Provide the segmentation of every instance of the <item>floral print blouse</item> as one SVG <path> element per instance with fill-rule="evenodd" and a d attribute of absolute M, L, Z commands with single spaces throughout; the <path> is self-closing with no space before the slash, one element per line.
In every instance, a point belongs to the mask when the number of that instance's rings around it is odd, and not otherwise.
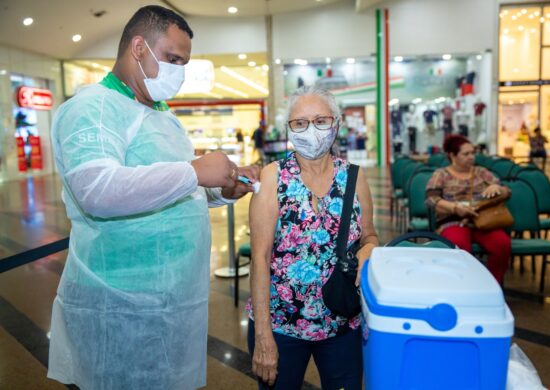
<path fill-rule="evenodd" d="M 279 161 L 278 192 L 279 214 L 271 259 L 271 286 L 270 311 L 273 331 L 286 335 L 306 340 L 316 341 L 323 340 L 359 326 L 359 316 L 349 319 L 335 315 L 323 304 L 322 287 L 332 273 L 336 262 L 335 251 L 349 164 L 345 160 L 333 157 L 334 171 L 333 182 L 329 191 L 324 197 L 318 200 L 318 213 L 312 207 L 312 193 L 304 184 L 301 178 L 299 166 L 294 153 L 286 159 Z M 357 195 L 355 195 L 348 242 L 348 248 L 361 239 L 361 210 Z M 253 309 L 250 299 L 247 308 L 250 318 L 253 319 Z"/>

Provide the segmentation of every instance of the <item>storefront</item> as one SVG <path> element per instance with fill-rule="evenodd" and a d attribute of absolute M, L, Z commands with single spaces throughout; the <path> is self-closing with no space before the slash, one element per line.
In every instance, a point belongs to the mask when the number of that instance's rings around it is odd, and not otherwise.
<path fill-rule="evenodd" d="M 540 127 L 544 136 L 550 139 L 550 2 L 533 4 L 509 5 L 501 5 L 499 17 L 499 56 L 498 61 L 499 77 L 498 112 L 498 153 L 507 156 L 522 160 L 529 155 L 529 136 L 533 136 L 533 131 L 536 127 Z"/>
<path fill-rule="evenodd" d="M 0 54 L 6 54 L 3 58 L 9 58 L 10 62 L 0 63 L 0 100 L 2 104 L 0 110 L 0 180 L 12 180 L 27 176 L 46 174 L 54 172 L 54 162 L 51 147 L 50 136 L 51 124 L 55 107 L 62 102 L 60 91 L 61 80 L 60 63 L 54 59 L 9 48 L 0 47 Z"/>
<path fill-rule="evenodd" d="M 458 133 L 468 136 L 476 144 L 485 144 L 489 138 L 488 114 L 491 97 L 491 53 L 452 54 L 406 57 L 395 56 L 390 64 L 389 74 L 390 136 L 394 153 L 423 153 L 440 148 L 445 134 Z M 376 70 L 374 58 L 351 59 L 327 59 L 307 61 L 299 59 L 284 66 L 285 92 L 287 96 L 302 85 L 316 85 L 329 89 L 335 95 L 344 116 L 343 127 L 339 138 L 346 138 L 345 142 L 352 155 L 368 165 L 376 163 Z"/>

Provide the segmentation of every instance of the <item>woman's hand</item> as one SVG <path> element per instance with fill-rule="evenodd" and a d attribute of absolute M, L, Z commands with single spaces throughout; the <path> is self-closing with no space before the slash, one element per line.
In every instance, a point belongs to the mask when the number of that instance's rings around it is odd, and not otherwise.
<path fill-rule="evenodd" d="M 357 253 L 356 255 L 359 261 L 357 275 L 356 279 L 355 284 L 358 287 L 360 283 L 360 278 L 362 269 L 366 262 L 370 259 L 372 251 L 376 246 L 376 245 L 372 243 L 367 243 L 369 244 L 364 245 Z"/>
<path fill-rule="evenodd" d="M 252 370 L 255 375 L 270 386 L 273 385 L 277 376 L 278 354 L 278 349 L 272 334 L 269 333 L 264 336 L 256 336 L 252 362 Z"/>
<path fill-rule="evenodd" d="M 493 184 L 489 186 L 483 191 L 482 196 L 484 198 L 492 198 L 501 194 L 502 193 L 502 189 L 500 185 L 496 184 Z"/>

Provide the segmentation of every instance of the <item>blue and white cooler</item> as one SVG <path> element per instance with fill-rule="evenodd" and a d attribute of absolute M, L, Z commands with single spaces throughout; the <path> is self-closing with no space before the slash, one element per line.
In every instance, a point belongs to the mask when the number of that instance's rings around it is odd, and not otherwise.
<path fill-rule="evenodd" d="M 361 278 L 363 325 L 363 348 L 366 389 L 373 390 L 416 389 L 421 390 L 442 389 L 478 390 L 505 389 L 511 339 L 514 328 L 514 319 L 504 300 L 501 288 L 485 267 L 469 253 L 463 250 L 404 247 L 375 248 L 367 267 L 363 267 Z"/>

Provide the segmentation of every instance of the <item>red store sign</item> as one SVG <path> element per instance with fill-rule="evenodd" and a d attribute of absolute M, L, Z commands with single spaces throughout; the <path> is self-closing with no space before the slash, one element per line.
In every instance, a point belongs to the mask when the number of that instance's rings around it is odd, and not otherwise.
<path fill-rule="evenodd" d="M 51 91 L 45 89 L 41 89 L 23 86 L 17 88 L 16 92 L 16 96 L 17 104 L 21 107 L 31 108 L 39 110 L 50 110 L 53 105 L 53 96 Z"/>

